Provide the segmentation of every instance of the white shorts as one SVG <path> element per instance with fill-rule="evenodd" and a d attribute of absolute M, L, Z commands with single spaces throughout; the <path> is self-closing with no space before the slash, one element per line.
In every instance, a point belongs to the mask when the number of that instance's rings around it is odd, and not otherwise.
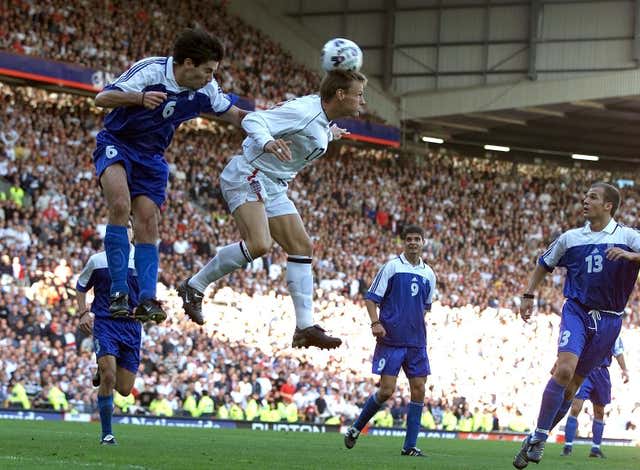
<path fill-rule="evenodd" d="M 220 176 L 220 185 L 222 193 L 231 213 L 235 212 L 237 208 L 248 202 L 263 201 L 268 218 L 291 214 L 299 214 L 293 202 L 287 196 L 288 185 L 286 182 L 273 180 L 247 162 L 242 155 L 237 155 L 227 164 Z"/>

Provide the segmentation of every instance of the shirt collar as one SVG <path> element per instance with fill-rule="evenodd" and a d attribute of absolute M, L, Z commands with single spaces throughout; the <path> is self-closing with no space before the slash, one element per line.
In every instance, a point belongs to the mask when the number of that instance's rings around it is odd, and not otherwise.
<path fill-rule="evenodd" d="M 328 126 L 331 121 L 329 119 L 322 105 L 322 101 L 320 96 L 318 95 L 314 95 L 317 101 L 317 105 L 321 113 L 322 120 L 324 121 L 323 124 Z"/>
<path fill-rule="evenodd" d="M 611 218 L 608 224 L 604 227 L 602 231 L 608 234 L 613 234 L 613 233 L 618 225 L 615 219 Z M 584 227 L 582 231 L 585 234 L 592 233 L 591 226 L 590 222 L 586 222 Z"/>
<path fill-rule="evenodd" d="M 410 262 L 408 260 L 403 252 L 400 256 L 400 260 L 404 263 L 415 268 L 422 268 L 424 265 L 424 261 L 421 259 L 420 259 L 418 264 L 416 265 L 414 265 Z"/>

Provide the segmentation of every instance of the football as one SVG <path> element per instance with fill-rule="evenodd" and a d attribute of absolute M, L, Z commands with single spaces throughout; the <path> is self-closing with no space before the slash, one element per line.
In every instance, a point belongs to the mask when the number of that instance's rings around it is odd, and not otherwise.
<path fill-rule="evenodd" d="M 321 58 L 321 65 L 323 70 L 327 72 L 334 70 L 340 70 L 357 71 L 361 68 L 363 61 L 363 54 L 359 46 L 354 42 L 348 39 L 340 38 L 334 38 L 327 42 L 322 49 Z"/>

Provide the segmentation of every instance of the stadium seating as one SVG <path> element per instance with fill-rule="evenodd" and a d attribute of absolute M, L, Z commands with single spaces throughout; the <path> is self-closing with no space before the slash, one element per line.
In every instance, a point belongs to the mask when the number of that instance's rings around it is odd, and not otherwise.
<path fill-rule="evenodd" d="M 182 127 L 166 155 L 171 165 L 170 198 L 163 211 L 160 246 L 161 255 L 160 292 L 172 316 L 165 324 L 147 328 L 143 341 L 143 362 L 135 388 L 135 402 L 121 405 L 130 412 L 222 417 L 242 416 L 267 420 L 351 420 L 376 385 L 368 364 L 373 345 L 361 296 L 382 262 L 399 251 L 398 234 L 406 223 L 418 223 L 427 230 L 426 258 L 438 275 L 438 297 L 427 323 L 433 376 L 428 380 L 428 411 L 422 421 L 443 428 L 493 428 L 521 430 L 535 420 L 529 398 L 538 395 L 552 360 L 561 298 L 562 273 L 551 275 L 540 293 L 538 318 L 526 327 L 512 313 L 536 258 L 559 232 L 579 223 L 582 193 L 589 182 L 623 175 L 477 159 L 436 151 L 414 162 L 382 149 L 339 146 L 296 180 L 290 191 L 313 238 L 317 288 L 316 319 L 345 339 L 346 346 L 336 351 L 294 351 L 289 347 L 294 317 L 284 281 L 285 256 L 279 249 L 225 280 L 210 291 L 205 306 L 207 324 L 202 329 L 185 321 L 174 289 L 178 282 L 204 264 L 217 248 L 238 238 L 220 195 L 216 179 L 227 160 L 239 150 L 241 134 L 217 123 L 198 120 Z M 91 342 L 79 332 L 73 288 L 77 276 L 90 254 L 102 248 L 107 212 L 95 181 L 90 152 L 103 115 L 86 98 L 0 84 L 0 179 L 7 184 L 0 186 L 0 403 L 16 407 L 66 408 L 92 412 L 96 406 L 90 378 L 95 369 Z M 99 67 L 117 74 L 131 64 L 131 58 L 166 53 L 173 33 L 199 4 L 181 2 L 190 9 L 184 16 L 167 4 L 149 3 L 135 14 L 113 7 L 105 14 L 94 14 L 105 2 L 88 2 L 75 6 L 56 0 L 47 6 L 10 4 L 0 28 L 0 48 Z M 219 74 L 222 87 L 267 105 L 315 89 L 319 77 L 296 64 L 280 47 L 255 30 L 219 9 L 206 17 L 204 26 L 220 32 L 230 55 Z M 609 410 L 608 433 L 623 435 L 630 423 L 640 428 L 640 408 L 629 387 L 623 387 L 613 365 L 614 401 Z M 639 302 L 636 294 L 629 305 L 624 336 L 630 364 L 640 360 Z M 638 226 L 638 188 L 625 188 L 619 221 Z M 389 416 L 380 416 L 379 423 L 402 422 L 407 402 L 390 403 Z M 115 33 L 96 50 L 92 32 L 106 27 Z M 34 25 L 29 33 L 21 33 L 20 24 Z M 148 28 L 132 28 L 132 22 L 145 22 Z M 397 396 L 408 396 L 405 383 Z M 277 81 L 268 71 L 278 69 Z"/>

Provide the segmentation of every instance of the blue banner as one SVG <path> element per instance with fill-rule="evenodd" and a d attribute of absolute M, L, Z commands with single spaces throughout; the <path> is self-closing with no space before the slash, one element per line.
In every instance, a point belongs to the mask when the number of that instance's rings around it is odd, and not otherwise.
<path fill-rule="evenodd" d="M 115 78 L 113 75 L 76 65 L 63 62 L 48 60 L 25 55 L 15 54 L 0 50 L 0 74 L 17 78 L 47 83 L 70 88 L 97 92 L 107 83 Z"/>
<path fill-rule="evenodd" d="M 106 85 L 117 78 L 114 74 L 92 69 L 69 63 L 44 59 L 37 57 L 0 51 L 0 75 L 23 79 L 29 81 L 51 84 L 71 89 L 89 91 L 97 93 Z M 356 119 L 343 119 L 335 121 L 339 126 L 348 129 L 351 135 L 344 136 L 349 139 L 381 145 L 396 147 L 400 147 L 400 132 L 398 128 Z M 255 110 L 255 104 L 253 100 L 241 96 L 236 106 L 246 110 Z"/>
<path fill-rule="evenodd" d="M 335 121 L 340 127 L 345 128 L 351 133 L 351 136 L 347 135 L 346 137 L 355 140 L 363 141 L 376 144 L 396 147 L 400 147 L 400 129 L 395 127 L 373 123 L 368 121 L 352 119 L 341 119 Z"/>

